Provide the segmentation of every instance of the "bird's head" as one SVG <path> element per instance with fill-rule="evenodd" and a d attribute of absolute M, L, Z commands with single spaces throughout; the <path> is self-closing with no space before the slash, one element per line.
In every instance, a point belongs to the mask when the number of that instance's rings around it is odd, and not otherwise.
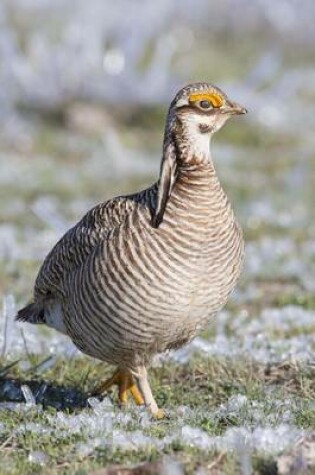
<path fill-rule="evenodd" d="M 231 101 L 223 91 L 217 87 L 208 83 L 194 83 L 183 88 L 177 93 L 170 106 L 167 126 L 170 132 L 178 138 L 177 143 L 184 146 L 197 154 L 198 152 L 203 154 L 209 150 L 209 139 L 215 132 L 219 130 L 230 117 L 234 115 L 244 114 L 248 111 L 243 107 L 235 102 Z"/>

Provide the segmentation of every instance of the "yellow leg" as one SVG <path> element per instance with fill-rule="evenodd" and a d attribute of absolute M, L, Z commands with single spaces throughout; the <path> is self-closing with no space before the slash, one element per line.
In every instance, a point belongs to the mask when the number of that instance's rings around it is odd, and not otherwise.
<path fill-rule="evenodd" d="M 128 394 L 130 393 L 137 405 L 144 405 L 144 400 L 138 388 L 130 371 L 124 369 L 118 368 L 111 377 L 100 385 L 93 393 L 93 395 L 100 395 L 108 390 L 112 385 L 118 385 L 119 400 L 121 405 L 126 405 L 128 401 Z"/>

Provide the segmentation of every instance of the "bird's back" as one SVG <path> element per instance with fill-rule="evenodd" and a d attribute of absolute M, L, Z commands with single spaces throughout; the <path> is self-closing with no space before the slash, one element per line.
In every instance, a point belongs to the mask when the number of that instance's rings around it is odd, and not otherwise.
<path fill-rule="evenodd" d="M 67 282 L 71 273 L 83 265 L 95 248 L 104 240 L 112 239 L 114 234 L 118 232 L 119 228 L 127 221 L 137 207 L 150 206 L 154 196 L 156 187 L 154 186 L 139 193 L 125 196 L 120 196 L 99 204 L 90 210 L 76 225 L 66 232 L 49 253 L 42 264 L 35 283 L 35 299 L 47 298 L 51 295 L 56 296 L 63 295 L 66 289 Z"/>
<path fill-rule="evenodd" d="M 120 196 L 99 204 L 93 208 L 74 226 L 66 232 L 47 255 L 37 275 L 34 288 L 34 301 L 19 311 L 16 319 L 33 323 L 45 323 L 59 330 L 66 332 L 63 323 L 59 326 L 59 321 L 62 316 L 59 311 L 60 303 L 67 300 L 69 291 L 68 284 L 72 274 L 85 263 L 89 256 L 102 240 L 111 239 L 132 213 L 135 208 L 143 206 L 147 203 L 150 207 L 154 206 L 154 200 L 156 196 L 156 187 L 155 185 L 138 193 L 125 196 Z"/>

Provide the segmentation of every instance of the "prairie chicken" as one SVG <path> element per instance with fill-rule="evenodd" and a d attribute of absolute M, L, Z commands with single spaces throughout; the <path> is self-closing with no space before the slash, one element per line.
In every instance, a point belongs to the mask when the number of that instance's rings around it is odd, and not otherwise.
<path fill-rule="evenodd" d="M 62 237 L 45 259 L 36 279 L 33 302 L 18 312 L 17 319 L 37 324 L 43 323 L 68 335 L 82 352 L 118 366 L 113 376 L 99 387 L 98 393 L 106 391 L 112 384 L 118 384 L 120 403 L 126 403 L 130 392 L 137 404 L 145 404 L 156 418 L 164 416 L 153 397 L 147 376 L 146 368 L 154 354 L 180 347 L 191 340 L 216 314 L 226 302 L 239 277 L 243 258 L 244 247 L 241 230 L 235 219 L 231 206 L 216 174 L 210 151 L 210 138 L 233 115 L 246 113 L 246 109 L 231 101 L 222 90 L 208 83 L 195 83 L 182 88 L 171 103 L 167 118 L 159 179 L 151 187 L 134 194 L 116 197 L 94 207 L 72 228 Z"/>

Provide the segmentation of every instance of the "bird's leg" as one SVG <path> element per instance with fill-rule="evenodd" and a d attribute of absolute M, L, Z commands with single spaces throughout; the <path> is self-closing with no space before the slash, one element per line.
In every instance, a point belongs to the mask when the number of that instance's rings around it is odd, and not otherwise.
<path fill-rule="evenodd" d="M 126 405 L 128 401 L 128 393 L 130 392 L 137 405 L 141 405 L 145 404 L 144 400 L 134 380 L 133 376 L 131 372 L 125 368 L 118 368 L 111 377 L 104 382 L 95 390 L 94 389 L 93 395 L 100 395 L 107 391 L 110 387 L 114 385 L 118 385 L 119 391 L 119 401 L 121 405 Z"/>
<path fill-rule="evenodd" d="M 145 405 L 149 410 L 155 419 L 163 419 L 166 415 L 164 410 L 158 408 L 157 404 L 152 394 L 151 388 L 148 380 L 147 371 L 144 366 L 139 366 L 141 367 L 137 367 L 135 371 L 133 369 L 132 373 L 135 378 L 137 382 L 138 387 L 144 400 Z"/>

